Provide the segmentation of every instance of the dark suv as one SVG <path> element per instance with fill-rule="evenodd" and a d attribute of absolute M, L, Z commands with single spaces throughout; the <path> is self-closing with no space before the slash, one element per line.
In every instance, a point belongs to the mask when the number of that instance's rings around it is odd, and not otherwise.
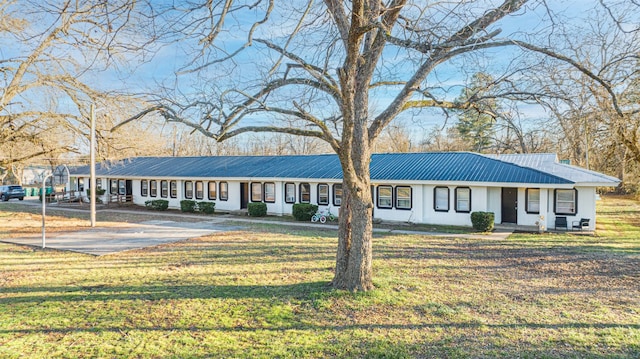
<path fill-rule="evenodd" d="M 14 198 L 18 198 L 19 200 L 23 200 L 24 198 L 24 192 L 23 188 L 19 185 L 4 185 L 0 186 L 0 199 L 3 201 L 7 201 L 10 199 Z"/>

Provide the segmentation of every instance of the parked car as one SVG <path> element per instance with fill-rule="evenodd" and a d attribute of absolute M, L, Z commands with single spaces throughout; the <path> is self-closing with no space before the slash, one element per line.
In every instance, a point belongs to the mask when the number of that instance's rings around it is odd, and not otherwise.
<path fill-rule="evenodd" d="M 0 186 L 0 199 L 3 201 L 8 201 L 9 199 L 16 198 L 20 200 L 24 200 L 24 194 L 25 194 L 23 189 L 22 186 L 18 185 L 2 185 L 4 186 Z"/>

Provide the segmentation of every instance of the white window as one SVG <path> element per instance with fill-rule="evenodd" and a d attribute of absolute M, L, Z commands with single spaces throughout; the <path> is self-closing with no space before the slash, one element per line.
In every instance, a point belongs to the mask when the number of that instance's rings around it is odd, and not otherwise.
<path fill-rule="evenodd" d="M 142 180 L 141 183 L 141 196 L 146 197 L 148 194 L 148 181 L 146 180 Z"/>
<path fill-rule="evenodd" d="M 295 203 L 296 199 L 295 188 L 295 184 L 293 183 L 286 183 L 285 186 L 285 202 L 288 203 Z"/>
<path fill-rule="evenodd" d="M 219 185 L 219 199 L 223 201 L 229 200 L 228 199 L 228 183 L 226 182 L 220 182 Z"/>
<path fill-rule="evenodd" d="M 334 206 L 340 206 L 343 193 L 342 188 L 342 184 L 334 184 L 333 187 L 333 202 Z"/>
<path fill-rule="evenodd" d="M 526 192 L 526 212 L 529 213 L 534 213 L 538 214 L 540 211 L 540 189 L 527 189 Z"/>
<path fill-rule="evenodd" d="M 377 207 L 380 208 L 392 208 L 393 201 L 392 196 L 392 186 L 378 186 L 377 191 Z"/>
<path fill-rule="evenodd" d="M 204 191 L 203 182 L 201 181 L 196 181 L 195 184 L 195 189 L 196 187 L 195 194 L 196 199 L 203 199 L 204 197 Z"/>
<path fill-rule="evenodd" d="M 215 181 L 212 181 L 208 182 L 208 199 L 211 200 L 215 200 L 217 196 L 217 185 Z"/>
<path fill-rule="evenodd" d="M 253 182 L 255 183 L 251 183 L 251 201 L 254 202 L 261 202 L 262 200 L 262 185 L 261 183 L 257 183 Z"/>
<path fill-rule="evenodd" d="M 150 196 L 152 197 L 156 197 L 157 195 L 157 189 L 158 191 L 157 185 L 157 181 L 155 180 L 151 180 L 150 183 Z"/>
<path fill-rule="evenodd" d="M 162 180 L 161 183 L 161 197 L 163 198 L 167 198 L 168 196 L 168 183 L 166 180 Z"/>
<path fill-rule="evenodd" d="M 434 190 L 434 211 L 442 211 L 446 212 L 449 211 L 449 187 L 436 187 Z"/>
<path fill-rule="evenodd" d="M 264 201 L 270 203 L 275 203 L 275 183 L 264 183 Z"/>
<path fill-rule="evenodd" d="M 459 187 L 455 189 L 456 205 L 456 209 L 455 207 L 456 212 L 470 212 L 471 208 L 471 192 L 470 188 L 463 187 Z"/>
<path fill-rule="evenodd" d="M 125 195 L 126 193 L 126 184 L 125 180 L 118 180 L 118 193 L 121 195 Z"/>
<path fill-rule="evenodd" d="M 327 184 L 318 184 L 318 199 L 317 203 L 320 205 L 325 205 L 329 204 L 329 185 Z"/>
<path fill-rule="evenodd" d="M 575 214 L 577 206 L 576 193 L 576 189 L 557 189 L 555 192 L 555 214 Z"/>
<path fill-rule="evenodd" d="M 177 182 L 175 181 L 170 181 L 170 194 L 171 198 L 177 198 Z"/>
<path fill-rule="evenodd" d="M 395 189 L 395 201 L 397 209 L 412 209 L 412 188 L 408 186 L 397 186 Z"/>
<path fill-rule="evenodd" d="M 192 199 L 193 197 L 193 182 L 191 181 L 186 181 L 184 186 L 185 190 L 184 196 L 188 199 Z"/>
<path fill-rule="evenodd" d="M 300 186 L 300 202 L 303 203 L 310 203 L 310 184 L 308 183 L 301 183 Z"/>

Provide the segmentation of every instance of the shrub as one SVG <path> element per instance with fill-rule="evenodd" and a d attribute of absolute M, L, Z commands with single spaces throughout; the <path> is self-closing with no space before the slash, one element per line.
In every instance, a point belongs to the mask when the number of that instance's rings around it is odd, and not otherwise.
<path fill-rule="evenodd" d="M 96 195 L 99 196 L 101 196 L 105 194 L 106 193 L 106 189 L 97 189 L 96 191 Z M 91 195 L 91 189 L 87 189 L 86 192 L 88 197 L 89 196 Z"/>
<path fill-rule="evenodd" d="M 180 203 L 181 211 L 184 212 L 190 212 L 192 213 L 196 211 L 197 207 L 197 202 L 192 200 L 181 200 Z"/>
<path fill-rule="evenodd" d="M 154 210 L 163 211 L 168 209 L 169 201 L 160 199 L 156 199 L 158 200 L 151 200 L 145 201 L 145 207 L 151 210 Z"/>
<path fill-rule="evenodd" d="M 310 221 L 312 216 L 318 211 L 318 206 L 313 204 L 303 203 L 298 203 L 293 205 L 292 214 L 295 219 L 299 221 Z"/>
<path fill-rule="evenodd" d="M 471 220 L 473 228 L 476 230 L 484 232 L 492 231 L 494 228 L 494 223 L 495 217 L 493 212 L 483 212 L 477 211 L 479 212 L 471 212 Z"/>
<path fill-rule="evenodd" d="M 248 206 L 248 212 L 249 216 L 256 217 L 262 217 L 266 216 L 267 212 L 267 207 L 266 203 L 259 202 L 255 202 L 253 203 L 249 203 Z"/>
<path fill-rule="evenodd" d="M 201 201 L 202 202 L 198 202 L 197 207 L 198 205 L 198 211 L 199 211 L 206 214 L 213 214 L 215 211 L 215 202 L 211 202 Z"/>

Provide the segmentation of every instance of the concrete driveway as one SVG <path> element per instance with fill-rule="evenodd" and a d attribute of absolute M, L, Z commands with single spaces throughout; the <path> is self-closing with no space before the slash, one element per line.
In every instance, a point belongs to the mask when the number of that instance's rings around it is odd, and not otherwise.
<path fill-rule="evenodd" d="M 46 233 L 44 247 L 96 255 L 104 255 L 128 250 L 137 249 L 194 238 L 214 233 L 239 229 L 239 227 L 226 226 L 211 222 L 177 222 L 166 220 L 155 220 L 139 223 L 127 223 L 117 227 L 98 227 L 70 232 L 56 232 Z M 3 239 L 2 242 L 42 247 L 42 234 Z"/>

